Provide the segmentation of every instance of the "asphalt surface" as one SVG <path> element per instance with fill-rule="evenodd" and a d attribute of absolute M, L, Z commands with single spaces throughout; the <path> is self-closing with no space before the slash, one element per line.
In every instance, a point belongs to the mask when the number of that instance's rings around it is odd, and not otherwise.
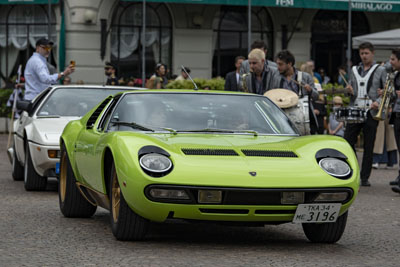
<path fill-rule="evenodd" d="M 397 176 L 397 168 L 373 170 L 371 179 L 372 187 L 362 187 L 355 204 L 351 207 L 345 233 L 338 243 L 331 245 L 314 244 L 307 241 L 300 225 L 292 223 L 274 226 L 256 227 L 234 227 L 202 223 L 152 224 L 145 241 L 137 242 L 117 242 L 111 232 L 108 211 L 99 208 L 94 216 L 88 219 L 76 219 L 64 218 L 59 209 L 56 180 L 50 180 L 47 190 L 43 192 L 25 192 L 22 182 L 16 182 L 12 180 L 10 163 L 6 154 L 7 135 L 0 135 L 0 218 L 0 266 L 400 266 L 400 194 L 394 193 L 390 190 L 389 181 Z"/>

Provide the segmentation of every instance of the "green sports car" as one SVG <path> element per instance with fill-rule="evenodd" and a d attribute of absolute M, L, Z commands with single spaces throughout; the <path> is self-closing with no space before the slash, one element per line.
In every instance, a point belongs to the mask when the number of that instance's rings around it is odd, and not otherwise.
<path fill-rule="evenodd" d="M 59 200 L 61 212 L 67 217 L 90 217 L 95 213 L 97 205 L 110 210 L 112 231 L 117 240 L 140 240 L 144 238 L 150 222 L 162 222 L 173 219 L 261 225 L 293 222 L 302 224 L 306 237 L 313 242 L 334 243 L 340 239 L 345 229 L 349 208 L 356 198 L 359 187 L 359 167 L 354 151 L 343 138 L 328 135 L 300 136 L 294 125 L 285 114 L 268 97 L 242 93 L 194 90 L 138 90 L 118 94 L 108 97 L 79 120 L 69 122 L 65 128 L 60 139 L 61 152 L 59 186 Z"/>

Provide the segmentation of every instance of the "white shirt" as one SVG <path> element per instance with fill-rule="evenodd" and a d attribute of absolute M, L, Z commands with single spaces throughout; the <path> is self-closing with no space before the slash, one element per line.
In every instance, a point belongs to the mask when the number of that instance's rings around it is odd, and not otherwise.
<path fill-rule="evenodd" d="M 25 93 L 24 100 L 31 100 L 42 91 L 47 88 L 51 85 L 57 83 L 58 73 L 50 75 L 46 62 L 46 58 L 39 54 L 40 53 L 35 52 L 28 61 L 26 65 L 24 73 L 25 81 Z"/>

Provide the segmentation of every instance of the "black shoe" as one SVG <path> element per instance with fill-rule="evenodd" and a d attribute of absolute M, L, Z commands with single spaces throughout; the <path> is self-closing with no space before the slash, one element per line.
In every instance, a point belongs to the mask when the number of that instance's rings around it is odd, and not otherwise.
<path fill-rule="evenodd" d="M 400 183 L 400 176 L 398 176 L 395 180 L 391 181 L 390 180 L 390 185 L 400 185 L 399 181 Z"/>
<path fill-rule="evenodd" d="M 369 186 L 367 187 L 371 186 L 370 182 L 367 180 L 362 180 L 361 182 L 361 186 Z"/>
<path fill-rule="evenodd" d="M 394 186 L 393 188 L 392 186 L 392 191 L 398 193 L 400 193 L 400 186 Z"/>

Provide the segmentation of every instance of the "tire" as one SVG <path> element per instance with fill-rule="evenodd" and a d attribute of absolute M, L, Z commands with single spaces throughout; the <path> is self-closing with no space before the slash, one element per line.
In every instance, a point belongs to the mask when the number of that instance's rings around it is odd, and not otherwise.
<path fill-rule="evenodd" d="M 46 189 L 47 181 L 47 177 L 43 177 L 38 174 L 37 173 L 34 168 L 32 161 L 28 142 L 26 142 L 25 158 L 24 173 L 24 186 L 27 191 L 42 191 Z"/>
<path fill-rule="evenodd" d="M 71 166 L 66 150 L 63 145 L 61 149 L 60 168 L 60 173 L 58 187 L 59 203 L 60 209 L 62 213 L 65 217 L 78 218 L 87 218 L 92 216 L 96 212 L 97 206 L 92 205 L 80 192 L 76 184 L 76 179 Z"/>
<path fill-rule="evenodd" d="M 112 164 L 111 171 L 110 187 L 109 191 L 111 220 L 111 225 L 112 231 L 116 239 L 122 241 L 136 241 L 143 240 L 148 229 L 149 221 L 142 217 L 138 215 L 130 208 L 126 202 L 120 189 L 119 183 L 114 164 Z"/>
<path fill-rule="evenodd" d="M 12 171 L 12 176 L 14 181 L 20 181 L 24 180 L 24 168 L 19 162 L 16 154 L 15 145 L 13 147 L 13 154 Z"/>
<path fill-rule="evenodd" d="M 320 243 L 334 243 L 339 241 L 345 229 L 348 215 L 348 211 L 347 211 L 338 218 L 336 222 L 332 223 L 311 223 L 307 224 L 307 223 L 302 224 L 304 233 L 311 242 Z"/>

